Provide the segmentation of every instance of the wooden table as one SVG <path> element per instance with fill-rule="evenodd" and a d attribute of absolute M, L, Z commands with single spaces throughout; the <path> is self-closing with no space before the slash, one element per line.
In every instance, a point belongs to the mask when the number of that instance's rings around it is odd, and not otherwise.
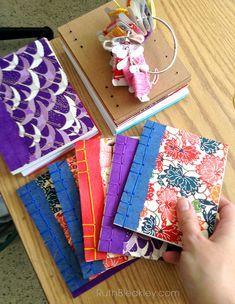
<path fill-rule="evenodd" d="M 235 131 L 235 109 L 233 105 L 233 98 L 235 87 L 235 37 L 234 33 L 235 23 L 235 6 L 233 0 L 183 0 L 158 1 L 157 14 L 168 21 L 175 30 L 180 45 L 179 56 L 193 76 L 190 87 L 190 96 L 183 101 L 156 115 L 153 119 L 165 124 L 190 131 L 209 138 L 220 140 L 229 144 L 230 148 L 223 189 L 223 195 L 235 201 L 235 141 L 234 137 Z M 156 262 L 152 261 L 140 260 L 76 299 L 72 299 L 51 258 L 44 245 L 40 236 L 15 192 L 18 187 L 26 183 L 30 179 L 9 174 L 4 162 L 0 159 L 0 191 L 3 195 L 29 257 L 50 303 L 94 303 L 134 303 L 187 303 L 187 299 L 179 278 L 177 268 L 160 261 Z M 59 38 L 52 41 L 53 47 L 78 94 L 94 118 L 105 136 L 110 135 L 109 130 L 91 100 L 75 71 L 62 50 Z M 142 131 L 143 123 L 125 133 L 127 135 L 138 135 Z M 164 295 L 161 291 L 167 291 Z"/>

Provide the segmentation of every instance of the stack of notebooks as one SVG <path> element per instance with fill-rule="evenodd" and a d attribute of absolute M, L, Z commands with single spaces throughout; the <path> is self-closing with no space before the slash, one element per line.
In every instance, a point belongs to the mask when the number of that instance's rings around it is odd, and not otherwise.
<path fill-rule="evenodd" d="M 5 160 L 12 174 L 23 173 L 21 174 L 26 175 L 38 169 L 72 148 L 76 141 L 94 136 L 98 131 L 89 115 L 81 102 L 69 83 L 67 77 L 60 64 L 47 39 L 43 38 L 20 49 L 16 52 L 10 54 L 0 59 L 0 152 Z"/>
<path fill-rule="evenodd" d="M 112 82 L 112 72 L 109 64 L 111 56 L 108 52 L 103 49 L 102 45 L 98 40 L 96 36 L 97 31 L 104 29 L 108 22 L 108 18 L 105 12 L 105 8 L 113 9 L 118 8 L 114 0 L 60 27 L 59 31 L 64 49 L 78 73 L 86 88 L 105 120 L 113 134 L 118 134 L 144 120 L 184 98 L 189 92 L 188 87 L 190 80 L 190 75 L 181 61 L 177 59 L 173 67 L 164 73 L 160 74 L 157 84 L 151 89 L 149 102 L 143 103 L 136 99 L 133 94 L 129 93 L 127 87 L 113 87 Z M 147 64 L 153 69 L 156 67 L 160 70 L 168 66 L 171 61 L 173 52 L 159 28 L 150 34 L 145 44 L 145 56 Z M 126 1 L 121 1 L 118 3 L 125 8 Z"/>
<path fill-rule="evenodd" d="M 176 202 L 179 197 L 187 197 L 197 213 L 198 221 L 203 234 L 208 237 L 212 234 L 214 229 L 229 146 L 220 142 L 201 137 L 191 133 L 150 121 L 146 121 L 140 138 L 135 138 L 119 135 L 114 138 L 94 138 L 77 142 L 75 148 L 74 155 L 64 160 L 49 165 L 48 172 L 17 190 L 22 201 L 32 218 L 73 296 L 80 294 L 112 274 L 127 266 L 138 258 L 157 260 L 161 257 L 163 252 L 172 248 L 172 244 L 178 248 L 182 245 L 182 235 L 178 226 L 176 211 Z"/>

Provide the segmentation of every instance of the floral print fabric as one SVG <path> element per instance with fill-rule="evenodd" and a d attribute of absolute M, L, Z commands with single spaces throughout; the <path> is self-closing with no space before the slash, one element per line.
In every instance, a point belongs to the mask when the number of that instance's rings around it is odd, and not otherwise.
<path fill-rule="evenodd" d="M 189 199 L 196 211 L 201 229 L 206 236 L 210 236 L 214 228 L 223 179 L 228 148 L 226 144 L 200 137 L 196 135 L 167 126 L 161 142 L 159 151 L 155 166 L 152 172 L 148 187 L 148 193 L 141 212 L 137 232 L 139 232 L 177 245 L 181 245 L 181 233 L 177 224 L 176 209 L 176 202 L 178 198 L 183 196 Z"/>
<path fill-rule="evenodd" d="M 57 221 L 60 225 L 67 241 L 74 251 L 74 247 L 72 241 L 67 224 L 65 220 L 63 212 L 59 201 L 57 197 L 56 191 L 54 185 L 48 172 L 46 172 L 37 178 L 35 181 L 41 188 L 45 194 L 47 200 L 49 204 L 51 210 L 55 217 Z"/>
<path fill-rule="evenodd" d="M 101 138 L 100 141 L 100 156 L 99 156 L 101 171 L 101 175 L 104 192 L 104 196 L 106 194 L 107 188 L 109 182 L 111 167 L 112 158 L 113 152 L 113 148 L 115 141 L 113 138 Z"/>

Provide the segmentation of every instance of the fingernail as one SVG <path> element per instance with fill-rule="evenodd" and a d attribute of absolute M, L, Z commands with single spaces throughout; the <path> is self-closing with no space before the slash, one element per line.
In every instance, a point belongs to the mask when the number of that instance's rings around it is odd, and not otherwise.
<path fill-rule="evenodd" d="M 189 203 L 187 199 L 185 198 L 180 198 L 177 203 L 177 206 L 180 211 L 184 211 L 189 209 Z"/>

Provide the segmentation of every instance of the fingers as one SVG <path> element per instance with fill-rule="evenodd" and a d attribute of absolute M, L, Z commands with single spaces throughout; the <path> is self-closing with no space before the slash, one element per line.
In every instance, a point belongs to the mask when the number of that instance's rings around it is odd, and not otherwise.
<path fill-rule="evenodd" d="M 227 199 L 223 197 L 222 197 L 220 201 L 219 207 L 219 211 L 220 219 L 223 220 L 223 219 L 227 221 L 227 220 L 232 221 L 235 223 L 235 207 L 233 203 Z"/>
<path fill-rule="evenodd" d="M 221 198 L 219 208 L 219 213 L 220 219 L 213 234 L 210 238 L 211 240 L 216 241 L 220 241 L 222 237 L 222 239 L 234 239 L 235 237 L 235 206 L 232 202 L 225 198 Z"/>
<path fill-rule="evenodd" d="M 182 239 L 183 241 L 183 249 L 187 250 L 191 248 L 193 242 L 196 242 L 199 237 L 200 239 L 201 233 L 201 232 L 196 213 L 193 207 L 188 201 L 186 198 L 180 198 L 177 203 L 177 214 L 179 226 L 181 231 L 183 235 Z"/>
<path fill-rule="evenodd" d="M 229 231 L 235 233 L 235 230 L 231 228 L 235 226 L 235 206 L 232 202 L 225 198 L 221 198 L 219 206 L 219 211 L 218 209 L 220 221 L 219 224 L 228 230 L 227 232 L 229 233 Z"/>
<path fill-rule="evenodd" d="M 180 252 L 172 251 L 166 251 L 165 253 L 164 251 L 162 258 L 163 256 L 164 261 L 171 264 L 178 264 L 180 259 Z"/>

